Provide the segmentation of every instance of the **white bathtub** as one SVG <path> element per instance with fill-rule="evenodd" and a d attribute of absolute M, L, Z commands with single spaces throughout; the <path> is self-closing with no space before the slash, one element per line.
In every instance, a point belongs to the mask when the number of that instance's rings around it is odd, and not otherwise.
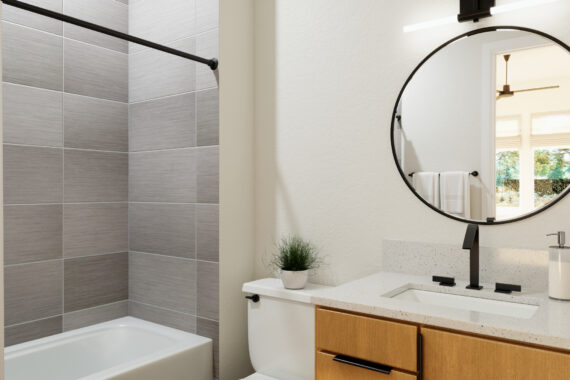
<path fill-rule="evenodd" d="M 213 346 L 211 339 L 155 324 L 131 317 L 125 317 L 119 319 L 12 346 L 5 349 L 5 380 L 100 380 L 104 379 L 125 380 L 212 380 Z"/>

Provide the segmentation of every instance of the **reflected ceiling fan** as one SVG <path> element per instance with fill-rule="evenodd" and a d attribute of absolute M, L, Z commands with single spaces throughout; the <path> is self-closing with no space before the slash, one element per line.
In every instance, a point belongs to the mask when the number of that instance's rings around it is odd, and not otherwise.
<path fill-rule="evenodd" d="M 502 90 L 497 90 L 497 95 L 496 99 L 498 100 L 502 98 L 511 97 L 515 95 L 515 93 L 524 92 L 553 89 L 560 88 L 560 86 L 558 85 L 549 86 L 517 90 L 511 90 L 510 86 L 508 83 L 508 65 L 511 54 L 504 54 L 503 57 L 505 61 L 506 65 L 506 70 L 505 83 L 503 86 Z"/>

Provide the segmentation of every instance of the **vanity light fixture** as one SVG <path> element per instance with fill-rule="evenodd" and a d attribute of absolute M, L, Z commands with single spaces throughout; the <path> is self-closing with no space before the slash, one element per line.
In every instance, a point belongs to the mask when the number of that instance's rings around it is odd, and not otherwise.
<path fill-rule="evenodd" d="M 535 6 L 549 4 L 560 0 L 525 0 L 515 1 L 503 5 L 495 6 L 495 0 L 460 0 L 460 14 L 454 15 L 420 23 L 403 26 L 403 31 L 406 33 L 459 22 L 472 21 L 476 22 L 481 18 Z"/>

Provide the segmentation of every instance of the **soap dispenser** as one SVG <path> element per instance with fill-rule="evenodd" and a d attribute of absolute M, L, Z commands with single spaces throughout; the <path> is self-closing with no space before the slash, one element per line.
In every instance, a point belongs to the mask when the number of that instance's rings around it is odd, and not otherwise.
<path fill-rule="evenodd" d="M 554 299 L 563 300 L 570 300 L 570 247 L 565 246 L 565 232 L 560 231 L 546 236 L 557 236 L 558 240 L 558 245 L 549 247 L 549 296 Z"/>

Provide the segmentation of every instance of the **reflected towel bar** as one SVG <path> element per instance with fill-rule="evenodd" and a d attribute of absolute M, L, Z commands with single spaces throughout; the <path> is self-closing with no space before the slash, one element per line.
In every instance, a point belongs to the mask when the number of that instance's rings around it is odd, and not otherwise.
<path fill-rule="evenodd" d="M 218 66 L 218 62 L 217 58 L 207 59 L 178 50 L 127 34 L 92 23 L 56 12 L 17 0 L 1 0 L 4 4 L 18 8 L 78 26 L 117 38 L 131 42 L 157 50 L 187 59 L 201 63 L 209 66 L 212 70 L 216 70 Z"/>
<path fill-rule="evenodd" d="M 479 175 L 478 171 L 473 171 L 469 173 L 471 176 L 477 177 Z M 415 173 L 416 172 L 412 172 L 408 174 L 409 177 L 413 177 L 413 176 Z M 440 175 L 440 173 L 437 174 Z"/>

